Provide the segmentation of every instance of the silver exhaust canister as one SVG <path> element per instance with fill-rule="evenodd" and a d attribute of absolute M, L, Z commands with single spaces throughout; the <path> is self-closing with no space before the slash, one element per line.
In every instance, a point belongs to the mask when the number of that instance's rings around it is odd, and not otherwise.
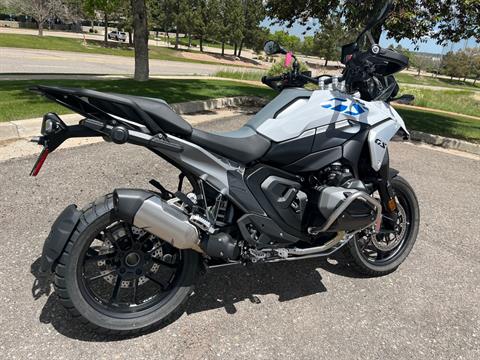
<path fill-rule="evenodd" d="M 115 210 L 120 219 L 125 221 L 158 237 L 162 240 L 167 242 L 179 249 L 191 249 L 203 254 L 203 251 L 199 245 L 200 241 L 197 228 L 188 221 L 188 217 L 181 211 L 168 203 L 155 194 L 144 190 L 124 189 L 119 189 L 114 192 L 114 202 Z"/>

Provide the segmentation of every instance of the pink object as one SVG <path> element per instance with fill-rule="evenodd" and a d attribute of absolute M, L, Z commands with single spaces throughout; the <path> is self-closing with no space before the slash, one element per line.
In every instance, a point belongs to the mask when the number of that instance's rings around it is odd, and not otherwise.
<path fill-rule="evenodd" d="M 293 59 L 293 55 L 292 52 L 288 52 L 286 55 L 285 62 L 285 67 L 289 67 L 291 64 Z"/>

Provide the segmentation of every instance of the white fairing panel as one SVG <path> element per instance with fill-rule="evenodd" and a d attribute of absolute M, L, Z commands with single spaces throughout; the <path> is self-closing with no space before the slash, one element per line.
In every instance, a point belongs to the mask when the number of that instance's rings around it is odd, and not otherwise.
<path fill-rule="evenodd" d="M 312 91 L 310 98 L 301 98 L 282 109 L 273 117 L 264 119 L 261 123 L 255 126 L 258 133 L 276 142 L 281 142 L 296 138 L 308 131 L 321 128 L 333 123 L 348 123 L 352 126 L 359 122 L 373 127 L 370 136 L 370 149 L 372 157 L 372 168 L 378 170 L 386 150 L 388 143 L 399 129 L 403 129 L 408 136 L 408 132 L 403 120 L 395 110 L 388 104 L 382 101 L 367 102 L 338 91 L 326 90 Z M 375 144 L 378 139 L 385 147 Z M 378 128 L 374 126 L 383 122 Z"/>
<path fill-rule="evenodd" d="M 389 120 L 376 126 L 370 130 L 368 137 L 369 146 L 372 163 L 372 168 L 377 172 L 381 167 L 389 142 L 399 129 L 400 125 L 394 120 Z"/>

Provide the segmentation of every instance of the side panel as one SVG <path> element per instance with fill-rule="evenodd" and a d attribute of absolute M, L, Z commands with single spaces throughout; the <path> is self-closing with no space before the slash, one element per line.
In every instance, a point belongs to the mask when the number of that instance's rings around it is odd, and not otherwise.
<path fill-rule="evenodd" d="M 260 214 L 264 214 L 262 208 L 247 187 L 244 180 L 244 175 L 245 169 L 242 165 L 230 160 L 215 155 L 197 145 L 182 139 L 172 136 L 167 137 L 172 144 L 182 145 L 183 152 L 176 152 L 165 149 L 161 150 L 162 155 L 174 163 L 179 164 L 185 169 L 200 178 L 211 186 L 216 190 L 231 199 L 233 203 L 246 212 L 251 212 Z"/>
<path fill-rule="evenodd" d="M 388 119 L 392 119 L 407 133 L 404 122 L 397 112 L 387 103 L 380 101 L 369 102 L 358 99 L 352 96 L 338 91 L 324 90 L 318 90 L 313 92 L 309 99 L 302 100 L 302 102 L 286 103 L 286 107 L 277 113 L 270 112 L 262 114 L 262 121 L 256 123 L 255 129 L 263 136 L 275 142 L 280 143 L 298 137 L 306 131 L 324 126 L 341 123 L 345 121 L 356 122 L 365 125 L 374 126 Z"/>
<path fill-rule="evenodd" d="M 368 141 L 371 159 L 372 161 L 372 167 L 375 171 L 379 171 L 382 165 L 382 162 L 385 156 L 387 150 L 388 144 L 392 138 L 397 132 L 400 128 L 400 124 L 394 120 L 388 120 L 376 126 L 371 129 L 368 136 Z"/>

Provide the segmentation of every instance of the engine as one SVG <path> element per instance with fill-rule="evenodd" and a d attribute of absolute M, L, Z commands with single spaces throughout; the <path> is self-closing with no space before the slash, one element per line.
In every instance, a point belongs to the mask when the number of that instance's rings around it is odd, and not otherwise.
<path fill-rule="evenodd" d="M 351 171 L 340 163 L 334 163 L 323 169 L 315 176 L 310 176 L 310 182 L 313 186 L 314 207 L 308 231 L 311 235 L 316 235 L 322 232 L 355 231 L 359 231 L 375 223 L 379 214 L 380 204 L 368 194 L 368 191 L 365 185 L 361 180 L 355 179 Z"/>

